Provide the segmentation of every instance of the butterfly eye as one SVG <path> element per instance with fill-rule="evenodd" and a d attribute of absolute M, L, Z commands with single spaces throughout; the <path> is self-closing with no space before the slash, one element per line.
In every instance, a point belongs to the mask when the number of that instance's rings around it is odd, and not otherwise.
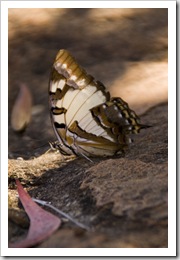
<path fill-rule="evenodd" d="M 128 104 L 120 98 L 111 98 L 104 85 L 99 81 L 95 81 L 93 77 L 86 72 L 83 68 L 79 66 L 77 62 L 67 50 L 60 50 L 55 59 L 50 78 L 49 95 L 50 112 L 52 124 L 58 141 L 58 145 L 56 145 L 62 154 L 73 154 L 85 157 L 87 159 L 92 156 L 111 156 L 117 154 L 123 153 L 128 144 L 131 140 L 129 137 L 130 134 L 138 133 L 142 128 L 148 127 L 139 123 L 139 119 L 135 112 L 129 108 Z"/>

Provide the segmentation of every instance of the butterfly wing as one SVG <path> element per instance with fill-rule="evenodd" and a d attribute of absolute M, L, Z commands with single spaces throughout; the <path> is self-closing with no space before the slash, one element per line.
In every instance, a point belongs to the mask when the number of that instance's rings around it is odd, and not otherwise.
<path fill-rule="evenodd" d="M 104 85 L 100 81 L 95 81 L 92 76 L 87 74 L 85 70 L 79 66 L 75 60 L 67 50 L 60 50 L 58 53 L 54 62 L 50 79 L 49 94 L 49 98 L 51 118 L 53 127 L 59 142 L 59 148 L 62 153 L 69 154 L 73 154 L 85 156 L 109 156 L 121 152 L 123 152 L 129 141 L 128 135 L 132 133 L 137 133 L 143 127 L 139 124 L 139 120 L 135 113 L 129 107 L 127 103 L 120 98 L 110 98 L 110 94 L 105 89 Z"/>

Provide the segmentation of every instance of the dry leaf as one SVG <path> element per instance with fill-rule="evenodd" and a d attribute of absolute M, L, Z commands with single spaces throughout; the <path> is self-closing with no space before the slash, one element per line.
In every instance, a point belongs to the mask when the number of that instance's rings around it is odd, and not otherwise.
<path fill-rule="evenodd" d="M 50 236 L 53 232 L 57 230 L 61 223 L 61 219 L 52 214 L 46 211 L 37 205 L 31 198 L 28 193 L 25 192 L 22 186 L 18 180 L 16 180 L 16 181 L 19 197 L 23 205 L 26 212 L 30 219 L 30 225 L 28 233 L 26 238 L 18 242 L 9 245 L 9 247 L 22 248 L 27 247 L 31 247 L 37 244 L 38 244 Z"/>
<path fill-rule="evenodd" d="M 25 130 L 26 127 L 30 121 L 31 117 L 32 100 L 32 96 L 30 91 L 26 85 L 25 84 L 21 84 L 20 86 L 20 90 L 14 105 L 12 110 L 11 117 L 11 125 L 14 131 L 21 131 Z"/>

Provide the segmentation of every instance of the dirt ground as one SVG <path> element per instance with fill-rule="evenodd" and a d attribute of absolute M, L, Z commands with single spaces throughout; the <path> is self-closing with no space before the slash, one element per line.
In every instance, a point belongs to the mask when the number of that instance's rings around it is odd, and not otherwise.
<path fill-rule="evenodd" d="M 167 28 L 168 20 L 167 9 L 19 9 L 9 9 L 9 84 L 8 88 L 9 96 L 8 104 L 9 114 L 9 169 L 8 173 L 9 181 L 9 242 L 19 240 L 27 233 L 29 222 L 17 199 L 14 181 L 17 176 L 32 197 L 48 201 L 80 222 L 90 227 L 90 231 L 82 230 L 70 222 L 65 222 L 50 238 L 35 247 L 56 247 L 60 248 L 85 247 L 149 248 L 156 247 L 168 247 L 168 214 L 167 197 L 168 191 L 167 176 L 168 148 L 167 95 L 167 59 L 168 41 Z M 48 141 L 56 141 L 50 121 L 48 103 L 48 85 L 50 70 L 56 54 L 59 49 L 68 49 L 82 66 L 97 79 L 103 82 L 113 96 L 119 96 L 126 100 L 129 104 L 141 117 L 141 122 L 152 126 L 134 137 L 134 142 L 123 157 L 101 158 L 94 158 L 92 163 L 82 158 L 63 158 L 59 153 L 52 151 L 45 153 L 49 148 Z M 21 133 L 14 132 L 11 123 L 12 111 L 21 83 L 27 85 L 33 97 L 32 118 L 25 131 Z"/>

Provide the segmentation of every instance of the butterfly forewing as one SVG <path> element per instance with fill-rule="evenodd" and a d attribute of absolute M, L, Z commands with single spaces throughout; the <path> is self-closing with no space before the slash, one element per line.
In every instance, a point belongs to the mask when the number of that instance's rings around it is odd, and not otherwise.
<path fill-rule="evenodd" d="M 123 152 L 129 141 L 128 135 L 132 133 L 137 133 L 142 128 L 136 115 L 129 107 L 127 103 L 120 98 L 110 98 L 110 94 L 106 90 L 102 83 L 94 80 L 92 76 L 87 74 L 85 70 L 78 65 L 78 64 L 68 51 L 64 50 L 60 50 L 57 55 L 51 72 L 49 92 L 49 99 L 51 118 L 54 130 L 59 142 L 58 146 L 60 151 L 64 154 L 73 154 L 85 156 L 109 156 Z"/>

